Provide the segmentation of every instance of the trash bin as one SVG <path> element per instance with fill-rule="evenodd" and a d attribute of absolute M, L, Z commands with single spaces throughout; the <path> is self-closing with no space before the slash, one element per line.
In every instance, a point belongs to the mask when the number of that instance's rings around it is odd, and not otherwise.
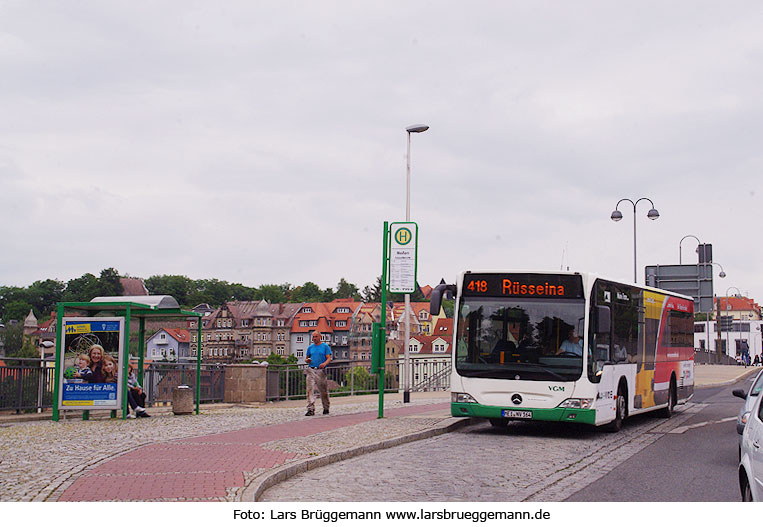
<path fill-rule="evenodd" d="M 172 410 L 175 415 L 185 415 L 193 413 L 194 407 L 193 392 L 189 386 L 185 385 L 181 385 L 173 389 L 172 398 Z"/>

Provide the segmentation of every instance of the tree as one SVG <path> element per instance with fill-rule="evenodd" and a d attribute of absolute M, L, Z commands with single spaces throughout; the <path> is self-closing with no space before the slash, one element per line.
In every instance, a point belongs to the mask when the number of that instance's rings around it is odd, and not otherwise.
<path fill-rule="evenodd" d="M 253 301 L 257 296 L 257 289 L 255 288 L 248 287 L 238 283 L 229 285 L 231 295 L 234 300 L 245 301 Z"/>
<path fill-rule="evenodd" d="M 3 331 L 2 335 L 6 357 L 15 357 L 20 356 L 20 353 L 24 344 L 23 328 L 23 324 L 14 324 L 6 327 Z"/>
<path fill-rule="evenodd" d="M 365 367 L 357 366 L 344 373 L 344 381 L 346 386 L 351 386 L 351 382 L 354 391 L 359 391 L 370 390 L 376 388 L 376 384 L 375 380 Z"/>
<path fill-rule="evenodd" d="M 296 288 L 293 292 L 292 299 L 297 302 L 319 302 L 323 301 L 323 293 L 317 284 L 308 281 L 304 284 Z"/>
<path fill-rule="evenodd" d="M 65 288 L 65 284 L 57 280 L 48 279 L 43 281 L 37 281 L 27 288 L 27 298 L 34 308 L 36 314 L 40 317 L 46 316 L 56 309 L 56 304 L 62 300 Z"/>
<path fill-rule="evenodd" d="M 378 276 L 376 282 L 373 287 L 366 286 L 363 291 L 363 300 L 366 302 L 380 302 L 382 286 L 381 281 L 381 276 Z M 426 300 L 418 283 L 417 283 L 414 291 L 411 295 L 411 302 L 425 302 Z M 386 299 L 389 302 L 403 302 L 406 296 L 402 293 L 389 293 Z"/>
<path fill-rule="evenodd" d="M 373 286 L 368 286 L 364 287 L 362 297 L 364 302 L 381 302 L 381 292 L 382 288 L 381 281 L 381 276 L 379 276 Z"/>
<path fill-rule="evenodd" d="M 297 364 L 297 357 L 293 355 L 289 355 L 288 357 L 283 357 L 283 356 L 273 352 L 266 358 L 267 363 L 272 365 L 293 364 Z"/>
<path fill-rule="evenodd" d="M 23 327 L 23 322 L 29 313 L 29 312 L 32 307 L 28 302 L 19 300 L 14 300 L 5 305 L 3 312 L 3 319 L 6 324 L 11 320 L 17 320 L 22 322 L 21 326 Z"/>
<path fill-rule="evenodd" d="M 21 349 L 16 357 L 23 358 L 32 358 L 39 357 L 39 353 L 33 344 L 31 338 L 23 337 L 23 343 Z"/>
<path fill-rule="evenodd" d="M 360 300 L 360 296 L 358 288 L 355 284 L 349 283 L 344 278 L 340 278 L 336 288 L 336 298 L 352 298 L 355 300 Z"/>
<path fill-rule="evenodd" d="M 117 270 L 113 268 L 102 269 L 98 283 L 98 287 L 99 291 L 97 296 L 119 296 L 123 294 L 123 288 L 120 280 L 120 276 Z"/>
<path fill-rule="evenodd" d="M 99 295 L 99 285 L 98 280 L 92 273 L 87 273 L 78 278 L 69 280 L 67 283 L 63 298 L 65 302 L 87 302 Z"/>
<path fill-rule="evenodd" d="M 288 302 L 291 294 L 291 284 L 285 283 L 280 285 L 272 284 L 266 284 L 259 287 L 257 291 L 257 297 L 265 300 L 272 304 L 275 303 L 279 303 Z"/>
<path fill-rule="evenodd" d="M 145 281 L 146 288 L 153 294 L 164 295 L 169 295 L 176 299 L 181 306 L 191 307 L 195 305 L 188 301 L 193 288 L 193 281 L 188 277 L 181 275 L 164 275 L 160 276 L 156 275 L 149 278 Z"/>

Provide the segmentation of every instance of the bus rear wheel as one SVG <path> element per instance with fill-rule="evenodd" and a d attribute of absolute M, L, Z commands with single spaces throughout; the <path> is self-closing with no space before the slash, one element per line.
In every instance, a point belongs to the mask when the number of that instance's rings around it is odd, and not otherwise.
<path fill-rule="evenodd" d="M 667 406 L 659 411 L 659 415 L 664 418 L 669 418 L 672 416 L 674 408 L 676 404 L 677 397 L 676 392 L 676 388 L 675 379 L 671 377 L 669 392 L 669 397 L 668 401 Z"/>

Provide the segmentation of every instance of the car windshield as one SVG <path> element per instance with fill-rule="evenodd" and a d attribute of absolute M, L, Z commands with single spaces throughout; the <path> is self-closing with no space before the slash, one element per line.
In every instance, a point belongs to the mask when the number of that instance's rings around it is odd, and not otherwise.
<path fill-rule="evenodd" d="M 468 377 L 502 378 L 536 380 L 573 381 L 580 378 L 583 368 L 583 326 L 585 306 L 583 299 L 497 299 L 465 297 L 461 299 L 458 317 L 456 352 L 456 370 L 460 375 Z"/>
<path fill-rule="evenodd" d="M 757 396 L 763 389 L 763 373 L 759 374 L 755 383 L 751 389 L 749 395 L 753 396 Z"/>

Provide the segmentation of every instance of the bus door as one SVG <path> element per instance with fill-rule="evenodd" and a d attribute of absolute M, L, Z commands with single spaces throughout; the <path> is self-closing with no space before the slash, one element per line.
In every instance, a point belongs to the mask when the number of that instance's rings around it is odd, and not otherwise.
<path fill-rule="evenodd" d="M 597 389 L 594 405 L 597 423 L 608 422 L 615 418 L 616 407 L 615 402 L 616 393 L 614 364 L 612 359 L 611 312 L 611 292 L 601 285 L 596 285 L 594 289 L 595 293 L 589 316 L 589 338 L 587 371 L 589 380 Z"/>

